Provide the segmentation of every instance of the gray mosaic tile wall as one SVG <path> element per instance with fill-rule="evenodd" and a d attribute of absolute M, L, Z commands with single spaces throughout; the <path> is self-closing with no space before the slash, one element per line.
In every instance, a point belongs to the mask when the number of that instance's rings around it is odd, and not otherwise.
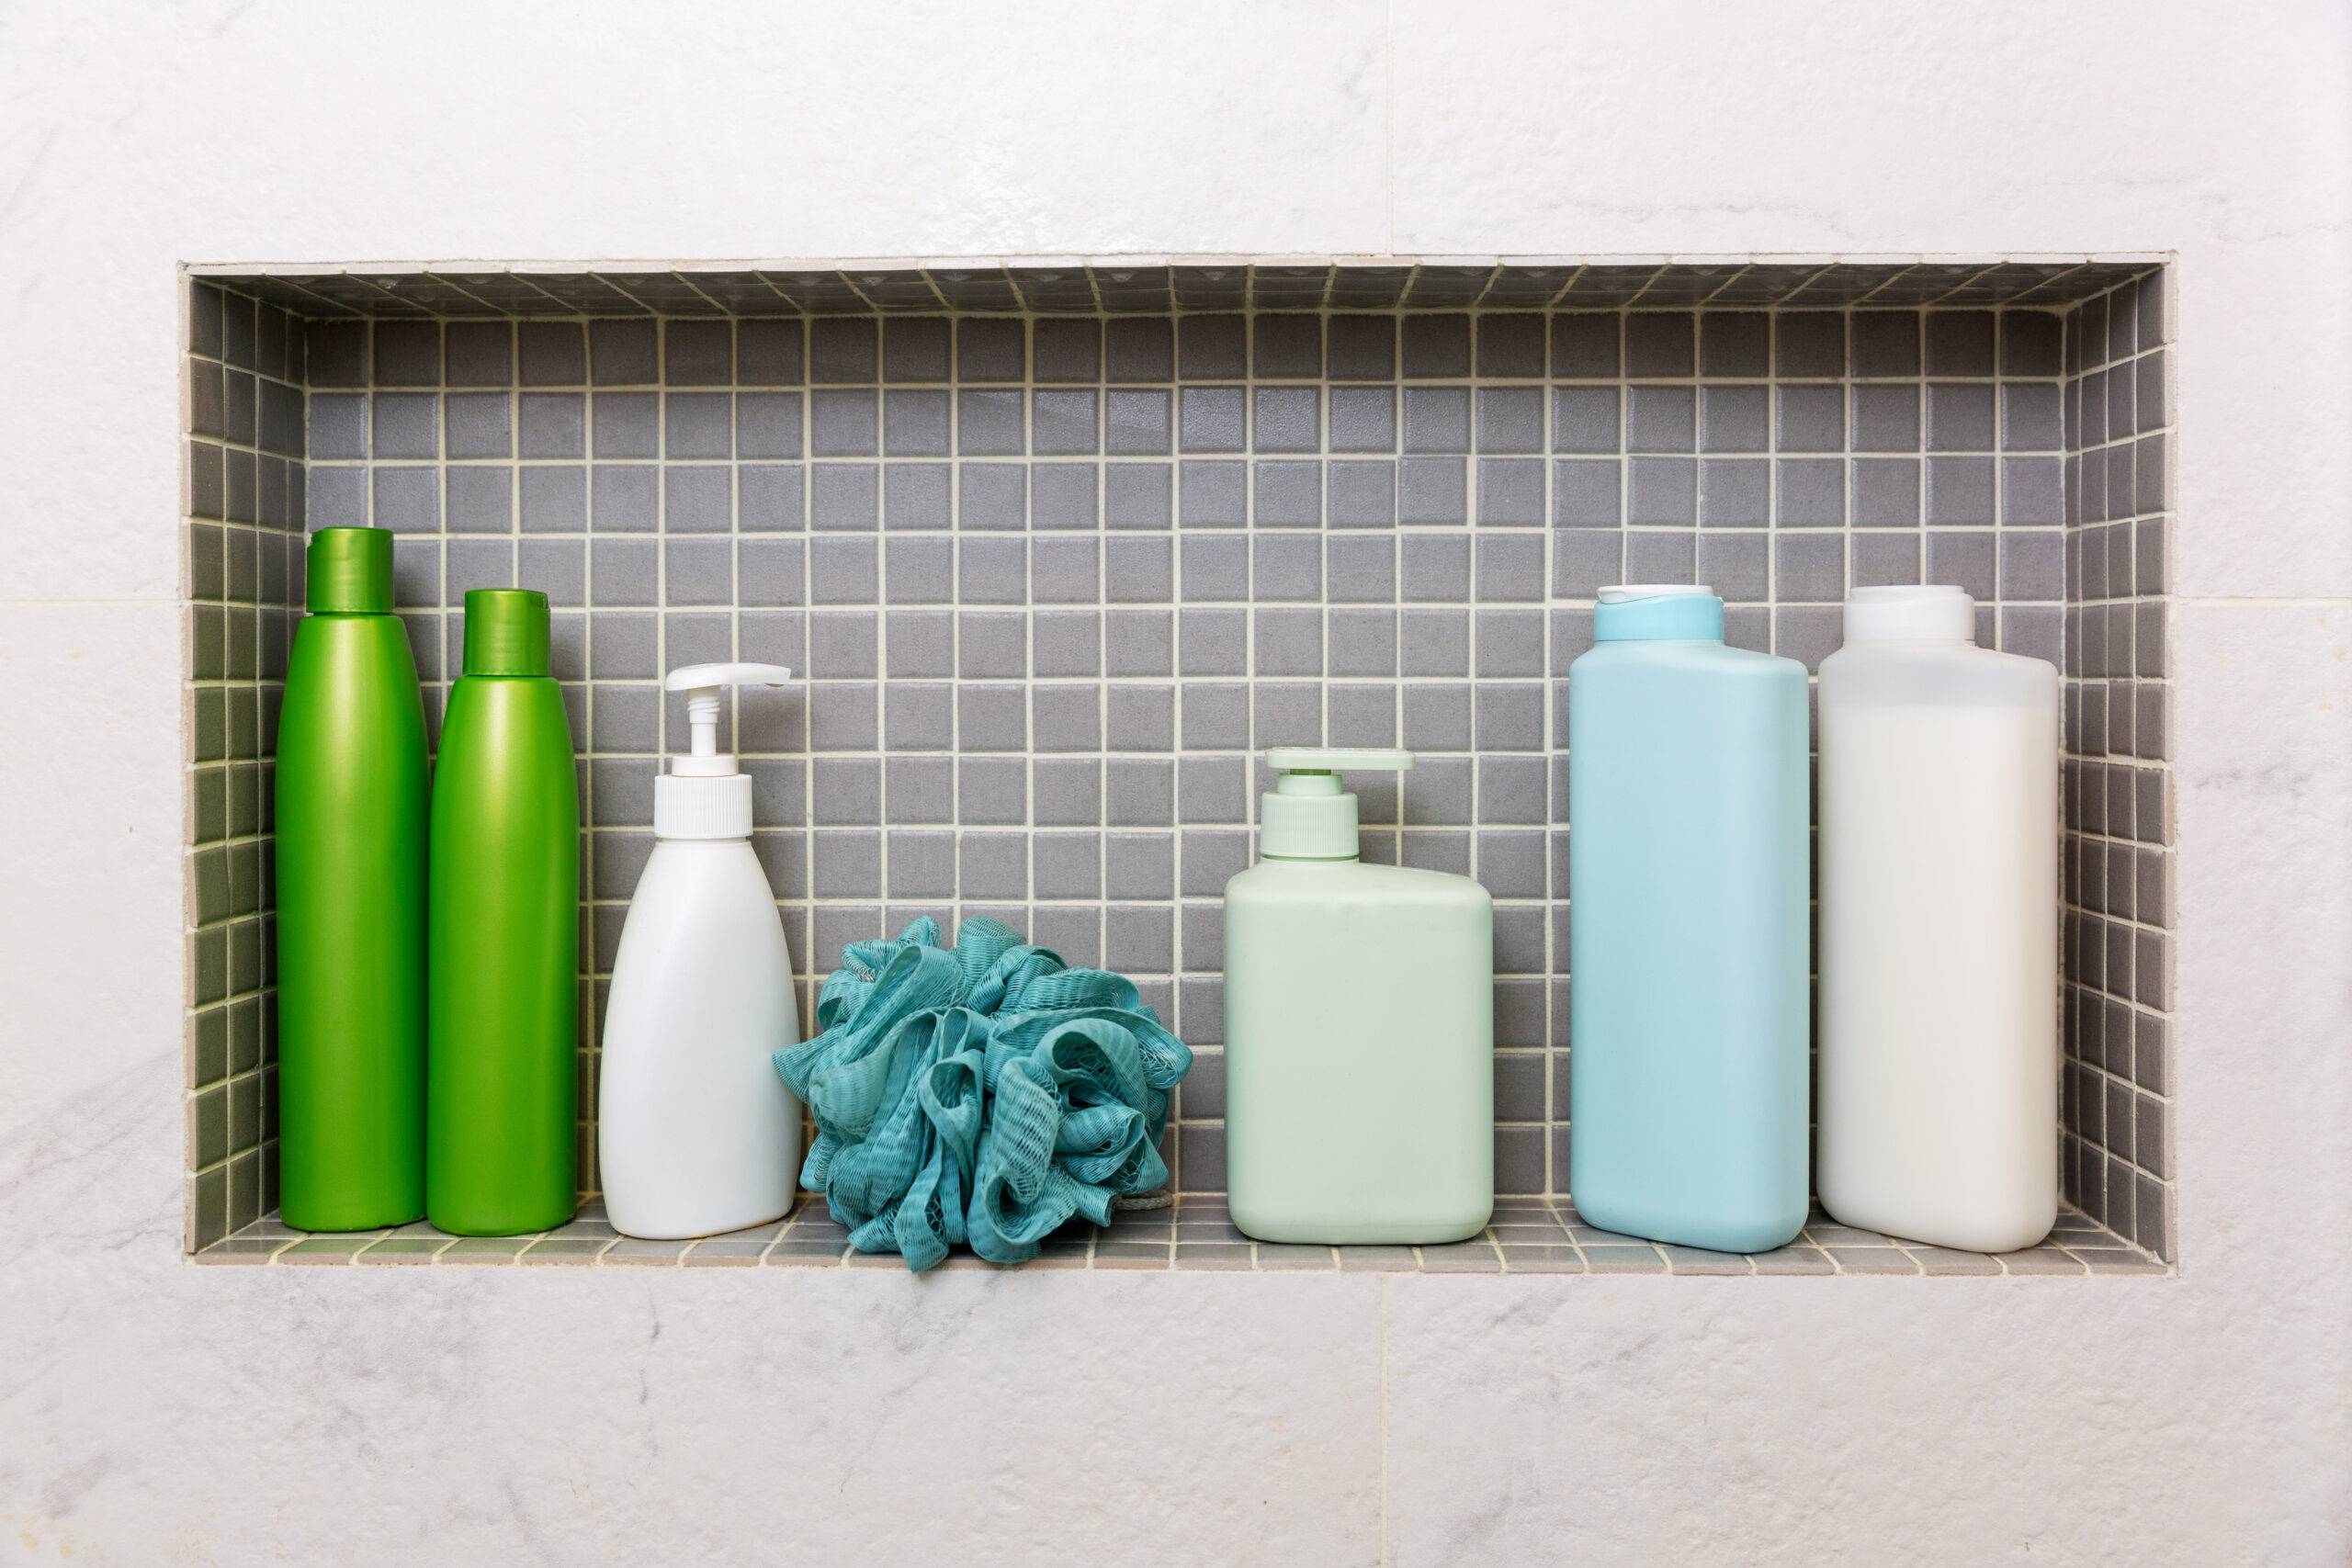
<path fill-rule="evenodd" d="M 657 689 L 663 668 L 725 656 L 789 663 L 808 683 L 742 700 L 738 735 L 757 790 L 758 842 L 812 990 L 845 942 L 932 915 L 996 914 L 1068 955 L 1127 971 L 1198 1052 L 1169 1151 L 1183 1190 L 1223 1188 L 1220 887 L 1246 860 L 1267 745 L 1405 743 L 1422 758 L 1401 789 L 1363 780 L 1366 857 L 1476 874 L 1497 896 L 1498 1180 L 1507 1194 L 1566 1190 L 1566 957 L 1564 682 L 1602 582 L 1698 578 L 1725 595 L 1732 638 L 1815 662 L 1838 643 L 1838 603 L 1850 584 L 1946 580 L 1978 595 L 1983 639 L 2068 664 L 2068 1195 L 2154 1247 L 2165 1229 L 2161 993 L 2138 993 L 2085 954 L 2165 941 L 2145 900 L 2118 911 L 2081 868 L 2120 852 L 2165 863 L 2160 825 L 2143 851 L 2085 814 L 2086 779 L 2164 772 L 2161 730 L 2085 728 L 2120 672 L 2082 667 L 2090 615 L 2114 643 L 2114 612 L 2078 573 L 2114 526 L 2161 562 L 2161 493 L 2090 525 L 2080 457 L 2069 426 L 2112 352 L 2143 341 L 2069 332 L 2118 280 L 2053 268 L 1815 268 L 1643 269 L 1241 269 L 1238 292 L 1178 268 L 1137 299 L 1012 273 L 1001 301 L 968 275 L 888 275 L 742 300 L 700 274 L 571 300 L 594 279 L 254 280 L 303 312 L 307 424 L 291 434 L 293 517 L 395 528 L 400 591 L 436 720 L 468 587 L 515 584 L 548 592 L 582 761 L 587 845 L 582 1116 L 594 1118 L 594 1017 L 650 832 L 651 781 L 684 716 Z M 238 1224 L 237 1162 L 268 1165 L 265 975 L 229 999 L 205 992 L 205 946 L 244 926 L 266 938 L 266 824 L 224 841 L 202 836 L 193 885 L 244 856 L 255 868 L 250 908 L 196 910 L 200 1038 L 216 1011 L 252 1018 L 250 1143 L 194 1132 L 196 1238 Z M 268 707 L 300 561 L 281 554 L 249 602 L 256 649 L 249 676 L 195 674 L 194 694 Z M 226 523 L 198 481 L 190 527 L 299 546 L 279 523 Z M 2125 571 L 2121 624 L 2161 615 L 2161 591 Z M 253 751 L 194 770 L 266 781 L 265 719 Z M 1025 313 L 944 313 L 958 293 Z M 198 287 L 191 367 L 209 364 Z M 192 455 L 218 444 L 192 416 Z"/>

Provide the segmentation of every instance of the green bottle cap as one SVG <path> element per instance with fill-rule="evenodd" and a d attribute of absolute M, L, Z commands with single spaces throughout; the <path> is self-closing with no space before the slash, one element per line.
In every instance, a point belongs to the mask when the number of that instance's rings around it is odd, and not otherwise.
<path fill-rule="evenodd" d="M 462 673 L 467 676 L 546 677 L 550 674 L 548 600 L 543 592 L 510 589 L 479 589 L 466 592 Z"/>
<path fill-rule="evenodd" d="M 371 527 L 329 527 L 312 534 L 307 548 L 307 608 L 313 613 L 384 614 L 393 610 L 393 536 L 390 530 Z"/>

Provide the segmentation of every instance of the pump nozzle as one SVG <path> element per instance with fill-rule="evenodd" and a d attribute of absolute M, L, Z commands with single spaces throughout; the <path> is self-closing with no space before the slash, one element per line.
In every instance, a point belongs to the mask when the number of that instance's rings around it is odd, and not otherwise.
<path fill-rule="evenodd" d="M 1267 751 L 1267 765 L 1277 773 L 1333 773 L 1347 771 L 1411 771 L 1415 765 L 1415 755 L 1408 750 L 1383 748 L 1343 748 L 1275 747 Z"/>
<path fill-rule="evenodd" d="M 1342 789 L 1337 774 L 1342 771 L 1407 772 L 1414 768 L 1414 754 L 1400 749 L 1281 747 L 1269 750 L 1266 763 L 1277 774 L 1274 789 L 1261 798 L 1260 852 L 1272 859 L 1354 860 L 1357 856 L 1357 797 Z"/>
<path fill-rule="evenodd" d="M 747 837 L 752 829 L 750 780 L 740 773 L 734 754 L 718 750 L 718 715 L 725 688 L 748 685 L 782 686 L 791 682 L 791 671 L 782 666 L 755 662 L 717 662 L 673 670 L 664 682 L 665 690 L 685 692 L 690 740 L 688 752 L 673 759 L 670 772 L 655 780 L 655 832 L 660 839 L 721 839 Z"/>
<path fill-rule="evenodd" d="M 782 666 L 752 662 L 713 662 L 673 670 L 663 682 L 666 690 L 685 692 L 691 750 L 673 763 L 672 772 L 680 777 L 719 776 L 736 772 L 732 755 L 718 753 L 717 742 L 718 721 L 724 689 L 741 685 L 781 686 L 789 683 L 792 671 Z"/>

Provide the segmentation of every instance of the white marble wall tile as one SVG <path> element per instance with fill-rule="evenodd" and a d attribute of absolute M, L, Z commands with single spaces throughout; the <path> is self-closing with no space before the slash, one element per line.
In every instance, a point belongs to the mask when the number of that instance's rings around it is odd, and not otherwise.
<path fill-rule="evenodd" d="M 1377 1554 L 1379 1285 L 1375 1280 L 1136 1277 L 953 1270 L 920 1280 L 888 1270 L 209 1269 L 169 1262 L 166 1233 L 101 1266 L 78 1248 L 10 1261 L 0 1337 L 43 1369 L 42 1389 L 0 1391 L 0 1494 L 11 1534 L 95 1562 L 1364 1562 Z"/>
<path fill-rule="evenodd" d="M 2165 1568 L 2237 1562 L 2322 1564 L 2340 1560 L 2344 1525 L 2334 1475 L 2296 1457 L 2331 1440 L 2340 1366 L 2306 1382 L 2283 1373 L 2271 1348 L 2216 1328 L 2256 1308 L 2262 1288 L 2245 1275 L 2191 1282 L 1947 1279 L 1908 1295 L 1858 1280 L 1618 1279 L 1566 1291 L 1551 1281 L 1397 1277 L 1390 1286 L 1385 1360 L 1387 1560 L 1404 1568 L 1430 1564 L 1520 1562 L 1973 1565 L 1994 1561 L 2138 1563 Z M 2194 1475 L 2156 1435 L 2187 1419 L 2197 1430 Z"/>
<path fill-rule="evenodd" d="M 2282 1270 L 2282 1300 L 2336 1303 L 2336 1322 L 2352 1319 L 2342 1245 L 2352 1233 L 2352 1078 L 2340 1069 L 2352 1032 L 2352 604 L 2256 605 L 2188 603 L 2176 609 L 2179 879 L 2177 1018 L 2181 1258 L 2191 1271 Z M 2331 1246 L 2281 1247 L 2276 1216 L 2292 1214 L 2291 1234 L 2333 1239 Z"/>

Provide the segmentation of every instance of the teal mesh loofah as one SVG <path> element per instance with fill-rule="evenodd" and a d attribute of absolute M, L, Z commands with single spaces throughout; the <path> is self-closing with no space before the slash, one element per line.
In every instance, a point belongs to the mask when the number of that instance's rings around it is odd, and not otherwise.
<path fill-rule="evenodd" d="M 1169 1176 L 1159 1151 L 1172 1089 L 1191 1066 L 1191 1051 L 1162 1025 L 1128 979 L 1104 971 L 1068 968 L 1057 955 L 985 917 L 965 921 L 953 950 L 940 947 L 938 924 L 927 917 L 911 922 L 898 939 L 853 943 L 820 993 L 817 1036 L 775 1053 L 778 1073 L 809 1107 L 818 1129 L 800 1174 L 803 1186 L 820 1190 L 858 1251 L 899 1253 L 914 1271 L 936 1266 L 958 1242 L 992 1262 L 1015 1263 L 1035 1257 L 1044 1237 L 1077 1214 L 1106 1224 L 1114 1197 L 1151 1190 Z"/>

